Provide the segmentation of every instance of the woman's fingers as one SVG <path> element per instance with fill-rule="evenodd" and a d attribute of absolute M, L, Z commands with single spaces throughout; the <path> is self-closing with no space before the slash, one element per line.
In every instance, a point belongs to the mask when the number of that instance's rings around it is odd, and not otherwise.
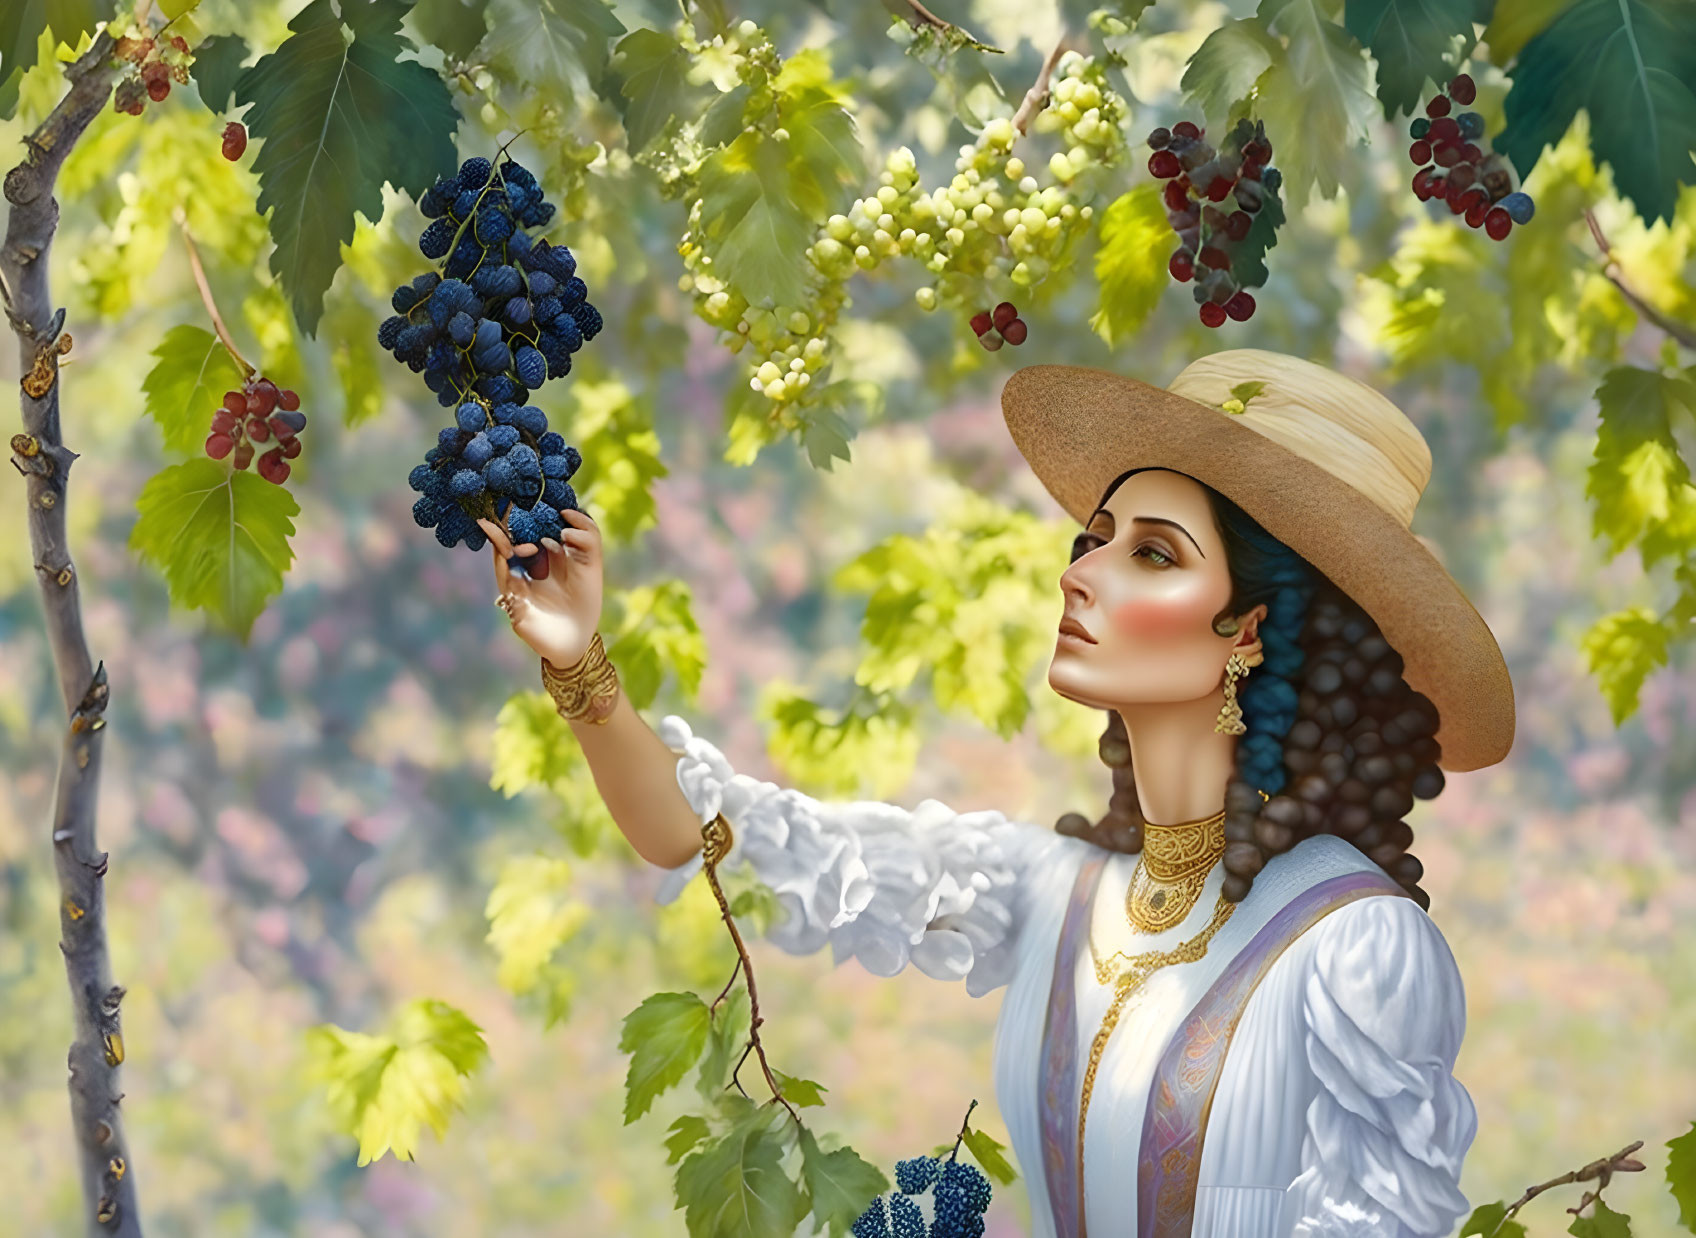
<path fill-rule="evenodd" d="M 494 559 L 495 571 L 498 592 L 503 595 L 509 592 L 511 587 L 511 573 L 507 561 L 507 557 L 503 552 L 499 543 L 491 537 L 489 544 Z"/>
<path fill-rule="evenodd" d="M 485 518 L 478 518 L 477 523 L 483 530 L 499 555 L 509 557 L 514 554 L 514 549 L 504 530 L 496 523 Z"/>
<path fill-rule="evenodd" d="M 598 527 L 592 519 L 583 511 L 573 508 L 568 508 L 560 510 L 561 519 L 578 529 L 588 531 L 598 531 Z"/>

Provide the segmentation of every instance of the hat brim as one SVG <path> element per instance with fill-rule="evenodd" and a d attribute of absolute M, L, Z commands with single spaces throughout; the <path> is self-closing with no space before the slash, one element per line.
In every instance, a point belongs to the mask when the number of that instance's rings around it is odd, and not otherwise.
<path fill-rule="evenodd" d="M 1512 683 L 1501 651 L 1490 629 L 1450 575 L 1410 530 L 1368 497 L 1322 468 L 1243 424 L 1235 416 L 1136 379 L 1096 368 L 1050 364 L 1023 367 L 1008 377 L 1001 395 L 1004 418 L 1017 447 L 1054 499 L 1080 524 L 1086 522 L 1110 481 L 1129 469 L 1157 466 L 1186 474 L 1224 494 L 1362 606 L 1404 661 L 1406 681 L 1437 705 L 1441 767 L 1455 772 L 1480 768 L 1501 761 L 1511 748 L 1515 725 Z"/>

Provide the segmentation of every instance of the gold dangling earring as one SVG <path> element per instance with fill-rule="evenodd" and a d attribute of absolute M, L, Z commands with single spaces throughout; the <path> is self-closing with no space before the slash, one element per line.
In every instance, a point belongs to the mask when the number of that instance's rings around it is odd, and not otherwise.
<path fill-rule="evenodd" d="M 1240 652 L 1233 651 L 1226 664 L 1223 691 L 1224 701 L 1215 726 L 1215 732 L 1232 735 L 1243 735 L 1246 730 L 1236 692 L 1236 682 L 1238 678 L 1247 674 L 1250 667 Z"/>

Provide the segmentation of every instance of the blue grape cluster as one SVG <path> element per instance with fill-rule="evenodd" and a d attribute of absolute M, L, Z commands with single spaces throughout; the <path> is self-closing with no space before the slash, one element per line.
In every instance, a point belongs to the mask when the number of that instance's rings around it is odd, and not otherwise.
<path fill-rule="evenodd" d="M 984 1217 L 992 1196 L 991 1184 L 981 1171 L 968 1163 L 931 1157 L 918 1157 L 896 1163 L 896 1192 L 874 1199 L 852 1226 L 853 1238 L 981 1238 L 986 1229 Z M 928 1229 L 924 1213 L 914 1198 L 931 1190 L 934 1205 Z"/>
<path fill-rule="evenodd" d="M 532 173 L 516 162 L 473 157 L 462 163 L 457 176 L 441 178 L 420 197 L 420 210 L 430 221 L 418 242 L 423 256 L 443 263 L 394 290 L 393 314 L 378 329 L 379 344 L 423 378 L 442 406 L 455 408 L 455 415 L 409 478 L 419 496 L 413 516 L 446 547 L 462 543 L 478 552 L 487 544 L 478 516 L 502 522 L 515 545 L 561 535 L 561 511 L 578 507 L 570 480 L 581 464 L 581 455 L 548 427 L 546 415 L 527 400 L 544 381 L 569 374 L 573 354 L 602 330 L 603 317 L 590 302 L 570 249 L 533 238 L 526 229 L 544 227 L 555 213 Z"/>

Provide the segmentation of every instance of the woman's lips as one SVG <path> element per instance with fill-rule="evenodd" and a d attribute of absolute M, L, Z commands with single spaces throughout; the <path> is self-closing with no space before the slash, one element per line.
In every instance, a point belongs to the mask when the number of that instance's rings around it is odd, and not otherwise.
<path fill-rule="evenodd" d="M 1059 624 L 1059 635 L 1064 636 L 1070 636 L 1089 644 L 1096 643 L 1086 630 L 1081 624 L 1070 616 L 1065 616 Z"/>

